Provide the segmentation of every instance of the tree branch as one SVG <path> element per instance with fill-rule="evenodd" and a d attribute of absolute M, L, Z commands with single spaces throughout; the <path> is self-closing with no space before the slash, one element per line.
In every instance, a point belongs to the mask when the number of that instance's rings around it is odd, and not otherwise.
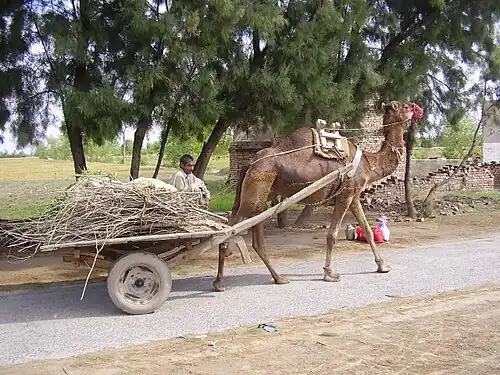
<path fill-rule="evenodd" d="M 431 204 L 431 200 L 434 196 L 438 188 L 444 186 L 457 173 L 466 162 L 466 161 L 471 155 L 475 146 L 479 130 L 483 124 L 485 119 L 485 114 L 489 109 L 492 105 L 486 108 L 486 103 L 487 81 L 484 82 L 483 97 L 483 101 L 481 111 L 481 116 L 476 128 L 471 145 L 467 153 L 463 158 L 457 168 L 455 168 L 449 176 L 443 180 L 437 183 L 431 188 L 423 202 L 423 215 L 428 216 L 431 214 L 432 210 L 430 206 Z"/>
<path fill-rule="evenodd" d="M 45 90 L 40 92 L 39 92 L 32 95 L 28 97 L 29 102 L 30 101 L 38 97 L 39 96 L 50 93 L 55 95 L 59 95 L 59 93 L 53 90 Z"/>
<path fill-rule="evenodd" d="M 445 82 L 441 80 L 432 74 L 428 73 L 427 76 L 433 80 L 446 87 L 455 97 L 455 98 L 461 102 L 463 98 L 463 96 L 455 91 L 454 89 Z"/>
<path fill-rule="evenodd" d="M 55 69 L 54 64 L 50 55 L 44 39 L 40 30 L 37 20 L 37 14 L 33 9 L 33 2 L 31 5 L 31 10 L 33 13 L 33 22 L 35 26 L 36 32 L 41 44 L 50 67 L 51 75 L 55 78 L 56 74 L 56 70 Z M 61 101 L 64 107 L 64 99 L 63 95 L 59 95 Z"/>
<path fill-rule="evenodd" d="M 431 22 L 439 15 L 439 11 L 434 7 L 430 12 L 419 21 L 414 23 L 408 22 L 408 26 L 402 30 L 399 34 L 395 35 L 390 41 L 384 48 L 381 57 L 379 61 L 378 68 L 380 70 L 394 54 L 397 47 L 405 40 L 410 37 L 415 36 L 421 27 L 426 25 Z"/>

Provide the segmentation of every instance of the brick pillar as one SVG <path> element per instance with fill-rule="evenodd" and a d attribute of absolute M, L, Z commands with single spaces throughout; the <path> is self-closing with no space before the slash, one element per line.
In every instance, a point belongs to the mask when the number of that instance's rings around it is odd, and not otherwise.
<path fill-rule="evenodd" d="M 242 168 L 248 165 L 255 160 L 257 152 L 262 149 L 268 147 L 272 146 L 272 141 L 239 141 L 232 143 L 229 149 L 229 155 L 230 161 L 229 170 L 229 174 L 228 178 L 230 183 L 236 183 L 238 178 L 239 172 Z"/>

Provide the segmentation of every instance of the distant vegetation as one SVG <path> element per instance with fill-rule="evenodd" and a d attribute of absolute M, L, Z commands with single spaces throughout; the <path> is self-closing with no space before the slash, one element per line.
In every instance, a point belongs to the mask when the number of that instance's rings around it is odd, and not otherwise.
<path fill-rule="evenodd" d="M 476 127 L 475 123 L 470 118 L 465 118 L 453 126 L 446 124 L 441 135 L 435 138 L 417 138 L 413 154 L 414 159 L 423 159 L 444 157 L 450 159 L 461 159 L 467 152 Z M 90 139 L 85 145 L 87 160 L 92 163 L 103 163 L 130 164 L 132 152 L 132 140 L 126 140 L 124 149 L 120 141 L 106 141 L 100 146 Z M 67 137 L 60 136 L 55 138 L 49 138 L 46 145 L 42 144 L 37 147 L 33 155 L 22 152 L 9 153 L 4 151 L 0 153 L 0 158 L 18 158 L 30 156 L 36 156 L 42 159 L 63 160 L 72 161 L 72 155 Z M 178 137 L 171 136 L 168 140 L 162 164 L 165 167 L 177 167 L 179 157 L 184 153 L 190 153 L 197 157 L 202 149 L 203 143 L 194 138 L 182 139 Z M 143 148 L 141 162 L 142 166 L 155 166 L 160 149 L 160 140 L 148 144 Z M 232 135 L 226 135 L 219 142 L 212 157 L 217 160 L 229 158 L 228 150 L 232 139 Z M 474 150 L 473 155 L 482 156 L 482 145 L 483 139 L 480 131 Z"/>
<path fill-rule="evenodd" d="M 24 153 L 25 152 L 16 152 L 10 153 L 6 151 L 0 151 L 0 158 L 20 158 L 32 156 L 32 155 Z"/>
<path fill-rule="evenodd" d="M 117 141 L 106 141 L 101 145 L 96 144 L 94 141 L 90 140 L 85 145 L 87 160 L 92 163 L 98 162 L 103 163 L 129 164 L 132 152 L 132 140 L 126 140 L 124 148 L 122 143 Z M 183 139 L 171 136 L 167 143 L 163 160 L 162 166 L 171 167 L 177 167 L 181 155 L 185 153 L 190 153 L 197 158 L 204 144 L 194 138 Z M 47 144 L 38 146 L 33 154 L 41 159 L 63 160 L 72 161 L 72 156 L 69 142 L 67 137 L 60 136 L 56 138 L 49 138 Z M 142 150 L 141 165 L 156 165 L 160 147 L 160 140 L 146 145 Z M 227 159 L 229 155 L 228 150 L 230 144 L 232 140 L 232 136 L 224 136 L 218 144 L 212 156 L 213 159 Z"/>

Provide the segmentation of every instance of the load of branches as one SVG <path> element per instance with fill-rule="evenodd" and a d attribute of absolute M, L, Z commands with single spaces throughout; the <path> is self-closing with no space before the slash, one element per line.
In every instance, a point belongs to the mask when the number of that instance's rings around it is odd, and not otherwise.
<path fill-rule="evenodd" d="M 189 192 L 182 192 L 127 182 L 115 181 L 105 178 L 90 177 L 81 179 L 69 187 L 55 199 L 50 209 L 40 216 L 21 220 L 0 220 L 0 246 L 9 249 L 10 254 L 28 252 L 32 255 L 42 246 L 81 241 L 107 240 L 111 238 L 218 230 L 227 228 L 224 219 L 206 210 L 200 198 L 202 194 Z"/>

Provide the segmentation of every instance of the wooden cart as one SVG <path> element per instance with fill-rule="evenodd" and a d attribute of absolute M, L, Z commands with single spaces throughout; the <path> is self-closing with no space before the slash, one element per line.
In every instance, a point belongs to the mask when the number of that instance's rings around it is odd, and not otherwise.
<path fill-rule="evenodd" d="M 276 214 L 283 211 L 331 183 L 341 174 L 350 174 L 355 171 L 356 167 L 350 163 L 344 167 L 329 174 L 262 213 L 223 230 L 213 231 L 204 231 L 189 233 L 177 233 L 161 235 L 147 235 L 132 237 L 115 238 L 104 240 L 64 243 L 42 246 L 39 251 L 44 252 L 59 250 L 71 250 L 70 254 L 63 257 L 63 261 L 89 265 L 95 261 L 98 268 L 108 268 L 107 287 L 109 296 L 115 305 L 124 312 L 131 314 L 147 314 L 159 309 L 168 298 L 171 292 L 172 280 L 170 267 L 195 258 L 200 254 L 215 248 L 220 244 L 226 242 L 235 243 L 239 249 L 244 263 L 251 262 L 247 247 L 241 235 L 257 224 L 262 222 Z"/>

